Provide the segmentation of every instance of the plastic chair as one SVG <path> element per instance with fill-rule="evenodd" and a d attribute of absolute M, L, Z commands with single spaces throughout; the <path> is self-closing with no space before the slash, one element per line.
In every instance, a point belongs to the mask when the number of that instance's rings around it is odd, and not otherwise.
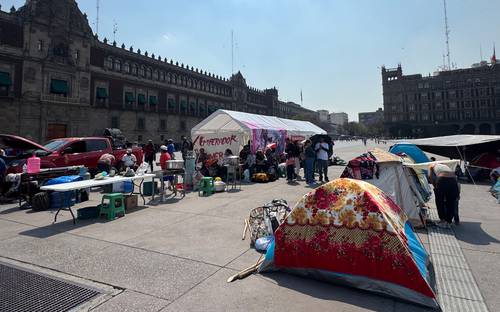
<path fill-rule="evenodd" d="M 119 193 L 112 193 L 103 195 L 100 207 L 100 211 L 99 215 L 106 214 L 108 220 L 114 220 L 116 216 L 120 213 L 125 214 L 125 209 L 124 198 L 123 194 Z M 107 199 L 107 203 L 105 202 Z"/>
<path fill-rule="evenodd" d="M 200 180 L 198 188 L 198 194 L 199 196 L 201 191 L 202 196 L 205 196 L 212 195 L 215 191 L 214 179 L 211 177 L 204 177 Z"/>

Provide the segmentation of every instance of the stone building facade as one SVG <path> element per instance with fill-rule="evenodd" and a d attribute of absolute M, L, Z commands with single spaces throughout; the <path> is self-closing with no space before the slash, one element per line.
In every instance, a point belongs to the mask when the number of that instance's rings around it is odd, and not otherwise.
<path fill-rule="evenodd" d="M 364 125 L 367 126 L 374 125 L 380 123 L 384 121 L 384 113 L 382 108 L 378 108 L 376 111 L 372 112 L 362 112 L 358 113 L 358 117 L 359 123 Z"/>
<path fill-rule="evenodd" d="M 402 137 L 420 137 L 457 134 L 500 134 L 500 64 L 496 64 L 496 59 L 492 59 L 492 64 L 481 63 L 471 68 L 442 71 L 430 76 L 424 77 L 420 74 L 412 75 L 403 75 L 401 65 L 393 69 L 382 68 L 383 99 L 384 105 L 384 121 L 388 135 Z"/>
<path fill-rule="evenodd" d="M 179 139 L 181 135 L 189 135 L 192 127 L 217 109 L 226 109 L 291 118 L 295 116 L 316 113 L 292 102 L 279 101 L 277 88 L 259 90 L 248 86 L 242 74 L 238 72 L 228 79 L 160 56 L 98 38 L 93 35 L 86 14 L 82 13 L 74 0 L 27 0 L 25 5 L 17 10 L 13 8 L 8 12 L 0 11 L 0 105 L 2 109 L 0 116 L 0 133 L 10 133 L 28 137 L 41 142 L 52 138 L 67 136 L 87 136 L 101 133 L 104 128 L 120 128 L 130 141 L 145 142 L 148 138 L 158 142 L 168 138 Z"/>

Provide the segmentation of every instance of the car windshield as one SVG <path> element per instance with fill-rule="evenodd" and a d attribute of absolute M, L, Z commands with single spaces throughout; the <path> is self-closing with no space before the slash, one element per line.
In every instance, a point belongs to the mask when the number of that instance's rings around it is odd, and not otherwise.
<path fill-rule="evenodd" d="M 54 151 L 58 150 L 60 147 L 67 143 L 67 141 L 65 140 L 52 140 L 45 144 L 44 147 L 49 150 Z"/>

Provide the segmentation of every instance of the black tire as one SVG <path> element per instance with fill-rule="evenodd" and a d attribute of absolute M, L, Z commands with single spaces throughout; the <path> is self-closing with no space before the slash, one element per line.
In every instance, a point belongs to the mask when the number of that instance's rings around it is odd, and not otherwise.
<path fill-rule="evenodd" d="M 32 199 L 32 209 L 35 211 L 42 211 L 46 210 L 50 208 L 50 201 L 49 194 L 46 192 L 40 192 L 36 194 L 35 194 Z"/>

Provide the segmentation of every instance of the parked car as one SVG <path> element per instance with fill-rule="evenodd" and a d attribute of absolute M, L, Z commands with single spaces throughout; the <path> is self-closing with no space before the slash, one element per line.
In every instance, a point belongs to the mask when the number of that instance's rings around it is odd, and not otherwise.
<path fill-rule="evenodd" d="M 488 153 L 483 153 L 479 155 L 472 159 L 467 167 L 468 174 L 467 177 L 470 181 L 478 181 L 485 180 L 489 179 L 489 175 L 492 169 L 500 167 L 500 154 L 493 152 L 486 152 Z"/>
<path fill-rule="evenodd" d="M 61 138 L 52 140 L 43 145 L 37 143 L 22 137 L 10 135 L 0 134 L 0 147 L 6 150 L 7 154 L 6 159 L 9 173 L 17 173 L 22 172 L 22 168 L 28 158 L 34 153 L 41 159 L 41 168 L 50 168 L 71 166 L 84 165 L 92 172 L 96 170 L 98 159 L 105 153 L 114 154 L 119 166 L 122 156 L 126 153 L 126 149 L 113 149 L 109 138 L 99 137 L 87 137 Z M 132 152 L 136 156 L 138 165 L 142 164 L 143 156 L 142 148 L 135 147 Z"/>

